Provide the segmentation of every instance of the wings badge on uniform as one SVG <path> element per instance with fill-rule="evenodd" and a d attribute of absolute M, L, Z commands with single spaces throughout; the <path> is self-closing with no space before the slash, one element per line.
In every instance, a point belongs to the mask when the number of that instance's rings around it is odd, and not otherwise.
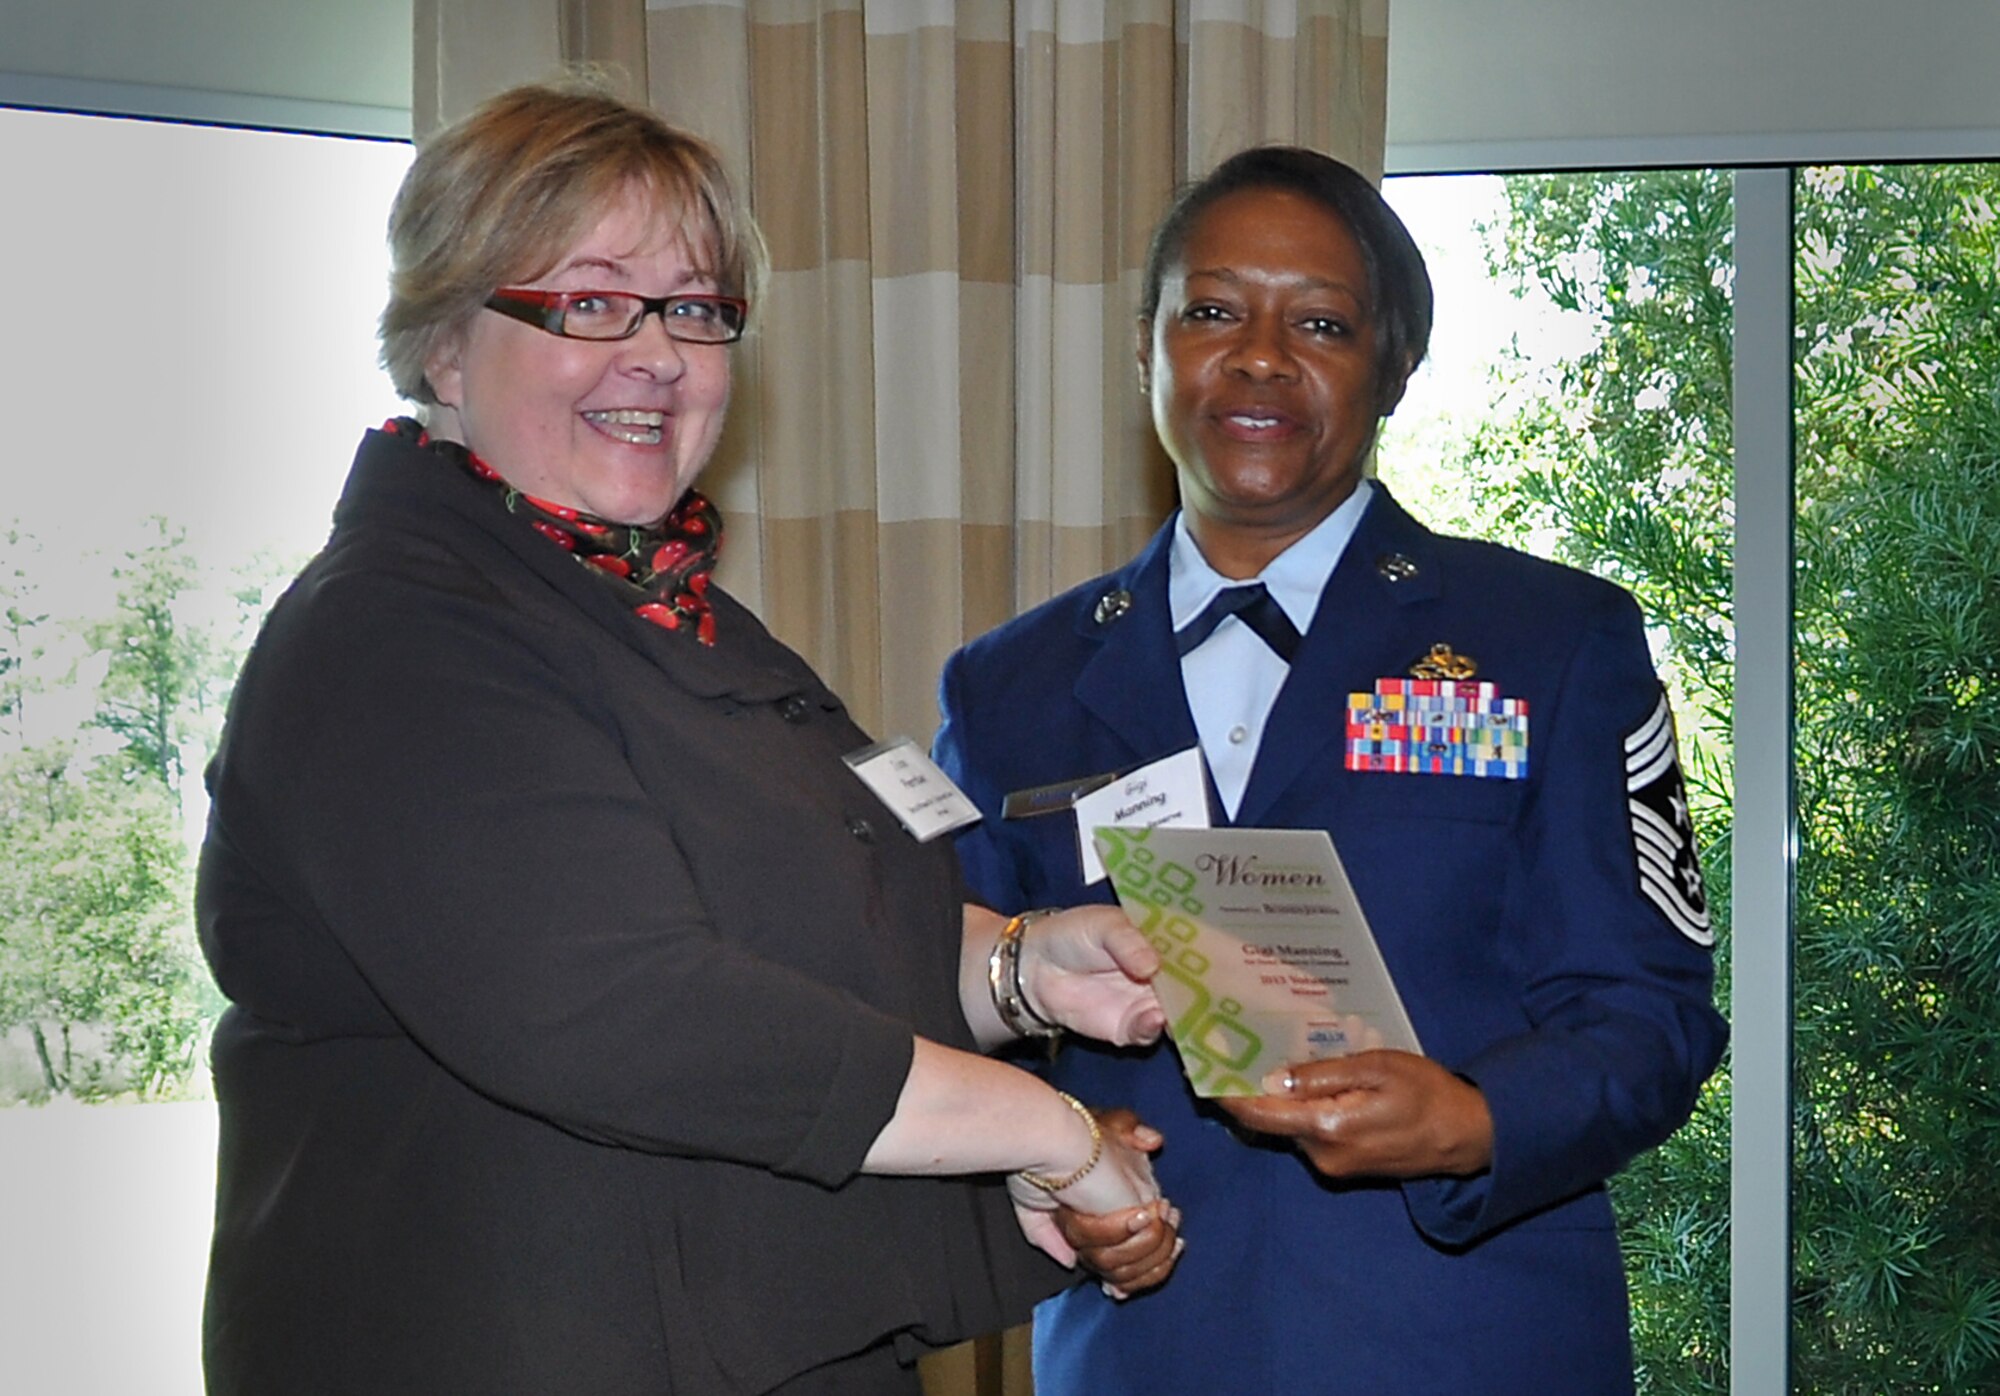
<path fill-rule="evenodd" d="M 1652 714 L 1624 740 L 1625 770 L 1639 889 L 1680 933 L 1699 946 L 1713 946 L 1714 937 L 1678 755 L 1673 716 L 1664 689 Z"/>

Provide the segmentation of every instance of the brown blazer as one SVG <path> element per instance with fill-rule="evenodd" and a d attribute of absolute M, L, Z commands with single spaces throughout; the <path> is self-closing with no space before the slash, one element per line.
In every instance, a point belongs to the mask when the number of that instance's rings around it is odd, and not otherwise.
<path fill-rule="evenodd" d="M 867 741 L 829 690 L 740 605 L 716 591 L 719 642 L 712 650 L 653 627 L 456 466 L 402 438 L 373 432 L 363 442 L 326 546 L 274 609 L 244 669 L 209 780 L 213 803 L 196 896 L 202 944 L 231 1005 L 213 1044 L 222 1149 L 204 1344 L 211 1393 L 693 1393 L 763 1391 L 801 1370 L 892 1337 L 909 1350 L 1015 1322 L 1065 1275 L 1021 1242 L 997 1183 L 858 1177 L 864 1151 L 893 1111 L 916 1033 L 970 1047 L 956 995 L 961 889 L 948 845 L 917 845 L 839 759 Z"/>

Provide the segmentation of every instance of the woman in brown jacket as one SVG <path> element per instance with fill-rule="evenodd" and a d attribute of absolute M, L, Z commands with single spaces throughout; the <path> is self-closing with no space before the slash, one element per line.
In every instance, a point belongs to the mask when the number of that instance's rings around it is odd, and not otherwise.
<path fill-rule="evenodd" d="M 326 546 L 276 607 L 246 665 L 216 761 L 198 897 L 202 941 L 230 1007 L 213 1047 L 223 1137 L 204 1346 L 212 1393 L 884 1393 L 917 1389 L 910 1363 L 923 1348 L 1008 1324 L 1070 1277 L 1058 1210 L 1129 1217 L 1130 1240 L 1095 1251 L 1091 1267 L 1122 1292 L 1158 1283 L 1178 1252 L 1174 1215 L 1131 1137 L 984 1049 L 1055 1024 L 1123 1043 L 1158 1035 L 1152 952 L 1114 910 L 1092 908 L 1009 922 L 965 901 L 948 841 L 918 842 L 843 760 L 870 743 L 808 667 L 708 579 L 722 524 L 693 483 L 721 433 L 735 342 L 757 292 L 759 240 L 708 148 L 645 111 L 588 90 L 526 88 L 504 95 L 422 147 L 392 211 L 393 284 L 383 323 L 384 363 L 426 420 L 398 420 L 364 439 Z"/>

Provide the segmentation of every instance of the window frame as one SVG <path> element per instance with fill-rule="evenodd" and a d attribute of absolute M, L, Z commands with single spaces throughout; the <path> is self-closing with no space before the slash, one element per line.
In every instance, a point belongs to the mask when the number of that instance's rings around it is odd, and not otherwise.
<path fill-rule="evenodd" d="M 411 141 L 414 126 L 411 110 L 358 104 L 0 71 L 0 106 L 78 115 L 95 115 L 199 125 L 242 127 L 274 132 L 333 137 Z"/>

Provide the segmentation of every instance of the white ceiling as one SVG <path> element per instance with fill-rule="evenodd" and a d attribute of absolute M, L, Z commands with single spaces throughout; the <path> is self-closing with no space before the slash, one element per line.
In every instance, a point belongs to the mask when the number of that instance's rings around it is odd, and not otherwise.
<path fill-rule="evenodd" d="M 1391 0 L 1389 141 L 1391 169 L 1494 168 L 1591 161 L 1608 152 L 1624 163 L 2000 156 L 2000 3 L 1990 0 Z M 0 0 L 0 101 L 390 135 L 408 134 L 412 59 L 412 0 Z"/>
<path fill-rule="evenodd" d="M 411 101 L 413 24 L 411 0 L 0 0 L 0 102 L 407 136 Z"/>
<path fill-rule="evenodd" d="M 1391 0 L 1388 136 L 1391 170 L 1507 168 L 1559 165 L 1727 164 L 1990 158 L 2000 149 L 2000 0 Z"/>

